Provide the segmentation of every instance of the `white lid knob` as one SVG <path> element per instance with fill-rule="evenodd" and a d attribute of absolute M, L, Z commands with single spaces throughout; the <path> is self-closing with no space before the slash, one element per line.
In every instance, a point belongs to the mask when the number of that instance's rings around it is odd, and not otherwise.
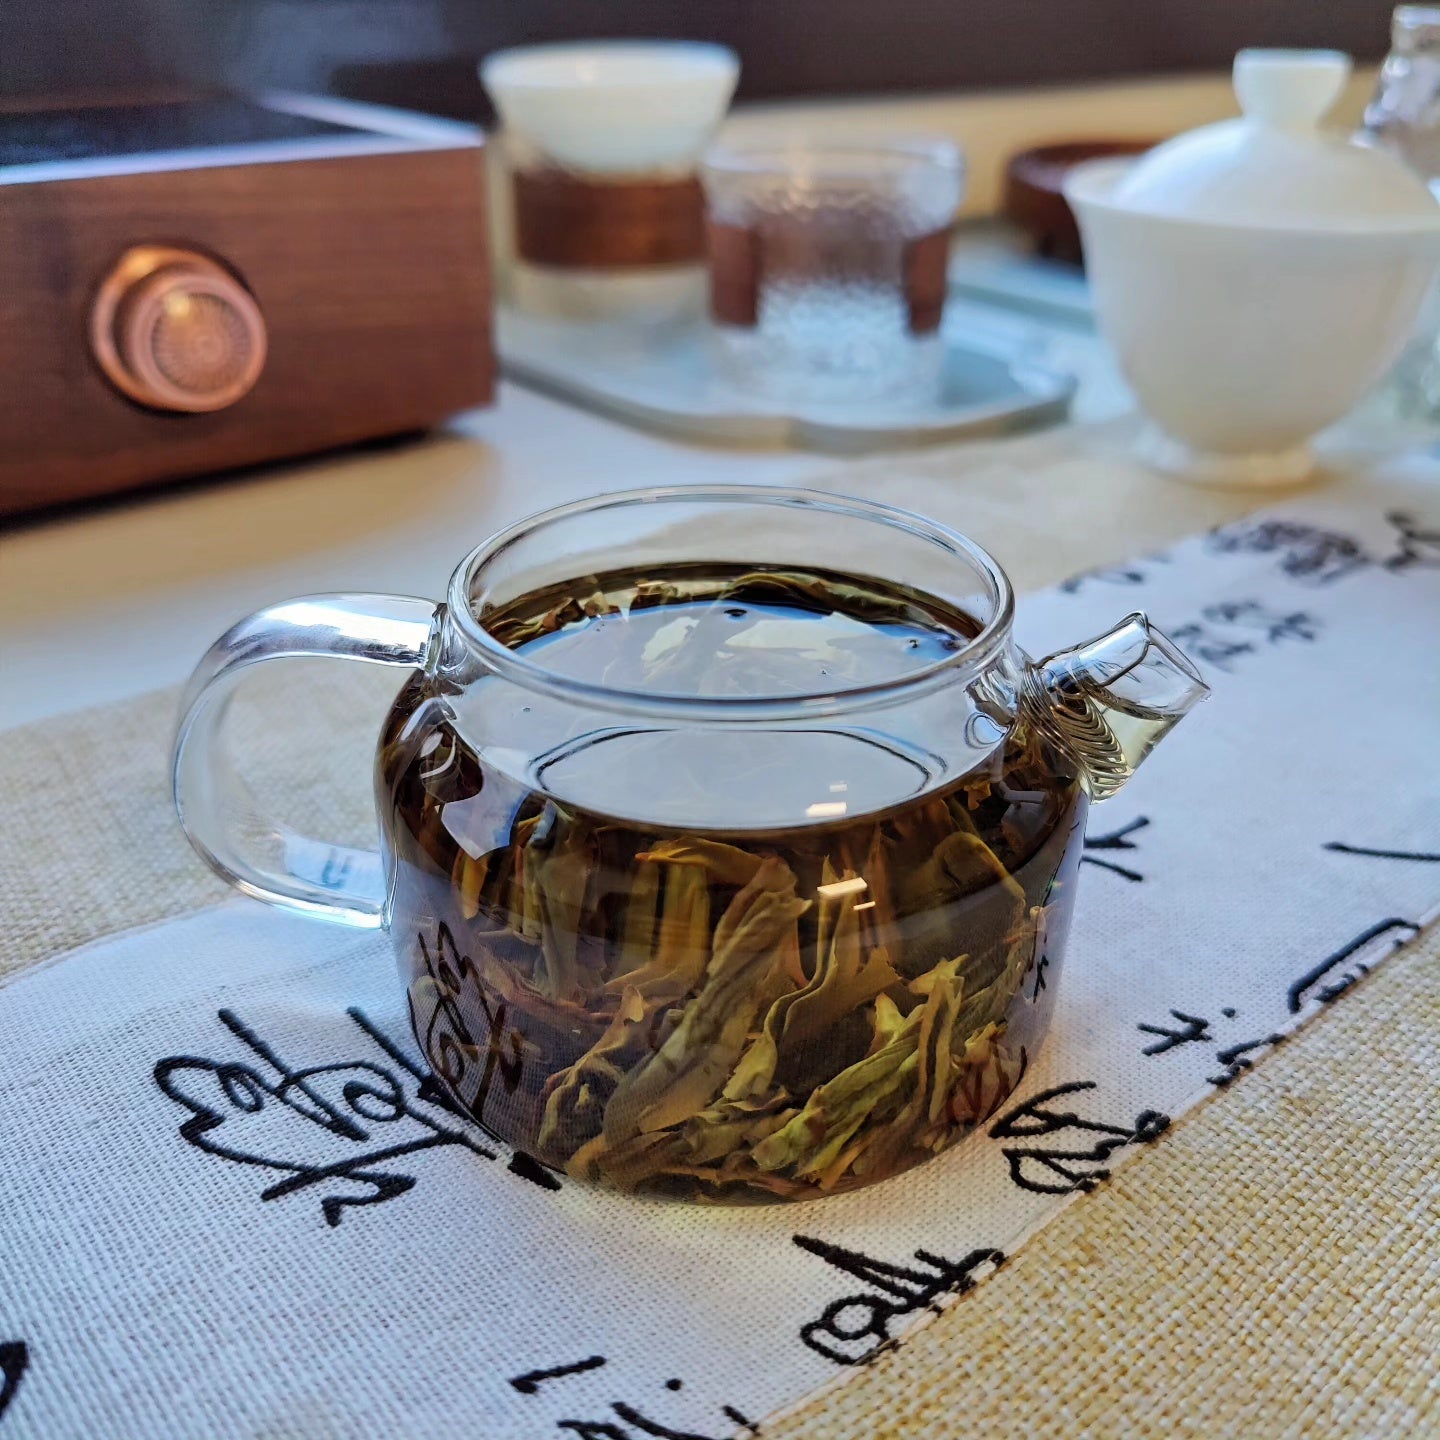
<path fill-rule="evenodd" d="M 1238 51 L 1233 66 L 1233 87 L 1246 120 L 1291 131 L 1313 131 L 1338 99 L 1351 74 L 1351 58 L 1342 52 L 1330 50 L 1251 49 Z"/>
<path fill-rule="evenodd" d="M 1241 50 L 1234 65 L 1234 85 L 1245 116 L 1192 130 L 1162 144 L 1133 164 L 1115 183 L 1109 199 L 1121 209 L 1204 223 L 1269 227 L 1295 233 L 1341 232 L 1352 235 L 1411 233 L 1424 236 L 1427 246 L 1440 231 L 1440 206 L 1423 181 L 1392 154 L 1319 128 L 1318 122 L 1339 95 L 1350 73 L 1349 57 L 1338 51 Z"/>

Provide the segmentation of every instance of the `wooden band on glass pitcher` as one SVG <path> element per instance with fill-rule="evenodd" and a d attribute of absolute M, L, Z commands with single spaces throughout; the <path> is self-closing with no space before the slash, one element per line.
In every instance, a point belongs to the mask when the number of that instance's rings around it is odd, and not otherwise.
<path fill-rule="evenodd" d="M 704 256 L 703 198 L 699 182 L 693 175 L 674 179 L 602 180 L 583 178 L 555 168 L 518 170 L 513 174 L 516 253 L 522 260 L 560 268 L 630 268 L 698 263 Z"/>
<path fill-rule="evenodd" d="M 710 313 L 717 324 L 743 328 L 754 327 L 758 321 L 758 302 L 765 247 L 760 233 L 748 227 L 708 220 L 706 230 L 710 275 Z M 949 227 L 913 239 L 905 245 L 902 260 L 902 283 L 908 310 L 908 329 L 915 335 L 935 333 L 940 325 L 946 295 Z"/>

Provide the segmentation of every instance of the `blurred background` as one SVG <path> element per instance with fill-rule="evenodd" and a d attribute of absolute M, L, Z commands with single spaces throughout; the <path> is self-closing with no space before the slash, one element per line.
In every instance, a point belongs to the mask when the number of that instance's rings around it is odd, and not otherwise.
<path fill-rule="evenodd" d="M 928 0 L 12 0 L 0 8 L 0 96 L 9 100 L 102 94 L 152 94 L 172 88 L 269 86 L 316 91 L 468 119 L 489 117 L 474 65 L 480 56 L 505 46 L 554 39 L 661 35 L 720 41 L 742 57 L 741 99 L 979 89 L 1089 81 L 1123 76 L 1225 70 L 1239 46 L 1327 46 L 1349 50 L 1361 64 L 1385 53 L 1391 0 Z"/>

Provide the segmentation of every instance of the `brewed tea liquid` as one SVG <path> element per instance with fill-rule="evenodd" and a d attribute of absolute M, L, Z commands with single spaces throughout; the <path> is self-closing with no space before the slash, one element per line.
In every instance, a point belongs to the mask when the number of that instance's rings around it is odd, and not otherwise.
<path fill-rule="evenodd" d="M 1086 796 L 1068 761 L 1022 727 L 967 775 L 948 776 L 933 755 L 887 736 L 880 719 L 729 726 L 622 720 L 571 704 L 565 739 L 521 763 L 523 734 L 545 720 L 546 699 L 487 679 L 454 694 L 419 674 L 401 691 L 387 723 L 377 774 L 393 889 L 391 928 L 406 957 L 414 1027 L 436 1073 L 471 1115 L 506 1140 L 575 1176 L 632 1189 L 727 1201 L 803 1197 L 864 1185 L 926 1159 L 985 1118 L 1013 1088 L 1048 1017 L 1083 823 Z M 618 572 L 536 592 L 482 617 L 489 631 L 516 652 L 571 680 L 653 696 L 759 699 L 832 693 L 903 678 L 945 659 L 977 632 L 975 621 L 914 592 L 836 573 L 694 568 Z"/>

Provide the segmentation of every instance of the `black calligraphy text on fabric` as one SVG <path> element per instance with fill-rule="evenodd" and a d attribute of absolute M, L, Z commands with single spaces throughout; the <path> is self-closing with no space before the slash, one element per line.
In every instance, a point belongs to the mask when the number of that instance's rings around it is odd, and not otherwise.
<path fill-rule="evenodd" d="M 566 1418 L 555 1422 L 558 1429 L 586 1440 L 633 1440 L 634 1431 L 663 1440 L 722 1440 L 722 1437 L 674 1427 L 655 1419 L 640 1408 L 625 1401 L 611 1401 L 608 1408 L 624 1425 L 609 1420 Z M 509 1384 L 522 1395 L 535 1395 L 541 1386 L 604 1367 L 607 1363 L 606 1357 L 597 1354 L 578 1361 L 528 1372 L 510 1379 Z M 759 1434 L 759 1427 L 735 1407 L 727 1404 L 721 1407 L 721 1413 L 732 1425 L 754 1434 Z M 666 1381 L 665 1389 L 673 1392 L 682 1389 L 682 1383 L 677 1377 Z"/>
<path fill-rule="evenodd" d="M 1412 513 L 1396 510 L 1387 513 L 1386 520 L 1396 531 L 1397 550 L 1383 561 L 1386 568 L 1393 571 L 1402 571 L 1416 566 L 1440 567 L 1440 524 L 1421 522 Z"/>
<path fill-rule="evenodd" d="M 1179 1023 L 1179 1027 L 1139 1023 L 1137 1027 L 1140 1031 L 1162 1038 L 1142 1048 L 1141 1053 L 1147 1056 L 1160 1055 L 1187 1043 L 1209 1043 L 1213 1038 L 1209 1032 L 1210 1022 L 1203 1017 L 1194 1016 L 1173 1008 L 1169 1015 Z"/>
<path fill-rule="evenodd" d="M 1398 948 L 1419 933 L 1420 927 L 1417 923 L 1398 917 L 1390 917 L 1371 926 L 1327 956 L 1295 981 L 1289 988 L 1287 995 L 1288 1008 L 1292 1014 L 1298 1014 L 1308 1000 L 1315 1000 L 1327 1005 L 1351 987 L 1369 971 L 1370 965 L 1356 957 L 1366 953 L 1376 940 L 1386 939 L 1386 952 Z M 1323 980 L 1327 982 L 1317 990 L 1313 989 Z"/>
<path fill-rule="evenodd" d="M 1421 519 L 1410 511 L 1390 510 L 1383 517 L 1393 533 L 1393 548 L 1384 556 L 1369 551 L 1355 537 L 1301 521 L 1274 518 L 1241 521 L 1216 529 L 1207 539 L 1208 548 L 1219 553 L 1275 554 L 1282 572 L 1289 577 L 1312 585 L 1328 585 L 1376 564 L 1391 572 L 1404 572 L 1417 567 L 1440 567 L 1440 523 Z"/>
<path fill-rule="evenodd" d="M 1326 851 L 1353 856 L 1428 864 L 1440 864 L 1440 853 L 1421 851 L 1407 851 L 1359 846 L 1339 841 L 1326 842 L 1322 847 Z"/>
<path fill-rule="evenodd" d="M 1109 834 L 1091 836 L 1087 834 L 1083 841 L 1081 863 L 1088 863 L 1112 872 L 1133 883 L 1141 883 L 1145 877 L 1139 872 L 1109 859 L 1104 859 L 1091 852 L 1100 851 L 1136 851 L 1139 847 L 1130 837 L 1151 824 L 1149 817 L 1141 816 Z"/>
<path fill-rule="evenodd" d="M 24 1341 L 0 1342 L 0 1420 L 4 1417 L 14 1400 L 27 1369 L 30 1358 L 29 1349 Z"/>
<path fill-rule="evenodd" d="M 1276 554 L 1281 571 L 1289 577 L 1313 584 L 1327 585 L 1374 563 L 1359 542 L 1353 537 L 1306 523 L 1275 518 L 1260 520 L 1245 520 L 1219 528 L 1207 538 L 1208 548 L 1219 553 Z"/>
<path fill-rule="evenodd" d="M 1069 1083 L 1041 1092 L 997 1120 L 989 1132 L 993 1139 L 1015 1141 L 1032 1141 L 1063 1137 L 1058 1143 L 1002 1145 L 1012 1181 L 1021 1188 L 1038 1194 L 1067 1194 L 1078 1190 L 1087 1192 L 1111 1175 L 1107 1162 L 1116 1151 L 1128 1145 L 1150 1143 L 1169 1127 L 1169 1117 L 1155 1110 L 1142 1110 L 1130 1127 L 1085 1118 L 1075 1112 L 1045 1108 L 1058 1099 L 1096 1089 L 1094 1081 Z M 1081 1148 L 1083 1140 L 1099 1135 L 1087 1146 Z"/>
<path fill-rule="evenodd" d="M 447 923 L 439 922 L 432 947 L 420 933 L 416 937 L 433 1000 L 421 1038 L 426 1055 L 440 1081 L 460 1100 L 469 1116 L 485 1128 L 485 1108 L 493 1083 L 498 1077 L 507 1093 L 513 1093 L 521 1082 L 524 1063 L 524 1041 L 518 1030 L 507 1028 L 508 1007 L 504 999 L 488 992 L 470 955 L 461 952 Z M 475 1036 L 461 997 L 469 1001 L 470 1011 L 484 1017 L 485 1036 Z M 415 989 L 410 992 L 412 1028 L 421 1036 L 414 1007 Z M 482 1058 L 478 1075 L 470 1076 L 475 1060 Z"/>
<path fill-rule="evenodd" d="M 1003 1252 L 993 1248 L 976 1249 L 958 1262 L 918 1249 L 913 1256 L 925 1269 L 875 1260 L 861 1253 L 797 1233 L 793 1243 L 834 1267 L 860 1280 L 872 1289 L 830 1301 L 818 1319 L 803 1325 L 800 1338 L 811 1350 L 840 1365 L 865 1364 L 898 1339 L 892 1327 L 896 1319 L 920 1310 L 938 1308 L 942 1297 L 963 1294 L 974 1286 L 982 1270 L 988 1273 L 1006 1260 Z"/>
<path fill-rule="evenodd" d="M 294 1068 L 232 1011 L 221 1009 L 217 1017 L 260 1063 L 182 1055 L 164 1058 L 154 1065 L 154 1081 L 166 1096 L 190 1112 L 179 1134 L 195 1148 L 232 1162 L 274 1172 L 281 1176 L 260 1193 L 268 1202 L 313 1187 L 324 1188 L 320 1209 L 330 1227 L 340 1224 L 346 1209 L 389 1201 L 413 1189 L 417 1177 L 393 1168 L 395 1160 L 440 1146 L 459 1146 L 488 1161 L 497 1156 L 447 1104 L 429 1076 L 402 1056 L 403 1069 L 416 1085 L 412 1096 L 397 1072 L 370 1060 L 351 1060 Z M 349 1016 L 373 1040 L 380 1034 L 358 1010 Z M 387 1040 L 377 1042 L 393 1060 L 400 1052 Z"/>

